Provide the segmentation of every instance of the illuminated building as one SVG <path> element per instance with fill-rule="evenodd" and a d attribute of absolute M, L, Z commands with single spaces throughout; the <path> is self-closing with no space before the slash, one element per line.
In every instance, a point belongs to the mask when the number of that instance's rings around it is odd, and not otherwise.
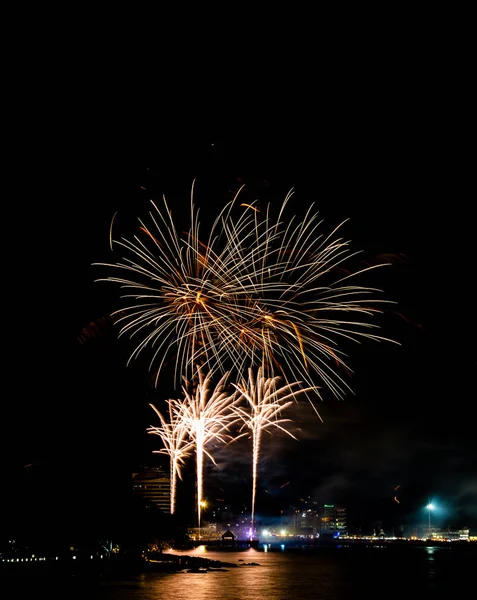
<path fill-rule="evenodd" d="M 169 514 L 170 512 L 170 478 L 168 474 L 160 468 L 152 467 L 146 467 L 139 472 L 132 473 L 133 494 L 136 496 L 153 503 L 163 512 Z"/>
<path fill-rule="evenodd" d="M 291 529 L 296 536 L 315 537 L 319 530 L 319 516 L 316 510 L 312 508 L 307 508 L 305 509 L 294 509 L 293 520 L 291 524 Z"/>
<path fill-rule="evenodd" d="M 324 504 L 319 509 L 319 513 L 321 518 L 320 533 L 331 534 L 335 535 L 338 534 L 342 534 L 346 532 L 347 524 L 346 508 L 333 504 Z"/>

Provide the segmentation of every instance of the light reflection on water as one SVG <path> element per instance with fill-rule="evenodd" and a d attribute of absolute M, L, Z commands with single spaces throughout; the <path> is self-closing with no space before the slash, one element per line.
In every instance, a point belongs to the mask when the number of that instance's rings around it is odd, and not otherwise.
<path fill-rule="evenodd" d="M 338 565 L 331 565 L 326 562 L 311 562 L 309 556 L 289 556 L 280 552 L 260 552 L 252 549 L 242 552 L 209 552 L 203 555 L 214 560 L 236 563 L 238 567 L 225 567 L 228 571 L 212 571 L 200 573 L 148 574 L 140 577 L 137 582 L 136 596 L 131 595 L 131 590 L 116 590 L 116 599 L 154 600 L 166 599 L 171 600 L 284 600 L 298 598 L 305 600 L 314 597 L 313 590 L 320 590 L 320 598 L 328 600 L 341 598 L 343 584 Z M 201 555 L 200 551 L 184 553 Z M 246 563 L 259 563 L 254 566 Z"/>
<path fill-rule="evenodd" d="M 397 550 L 382 547 L 363 549 L 327 549 L 318 552 L 279 550 L 265 552 L 252 549 L 240 552 L 222 551 L 208 552 L 203 548 L 174 554 L 195 555 L 235 564 L 223 571 L 211 571 L 204 573 L 147 573 L 125 579 L 107 580 L 79 580 L 48 582 L 48 598 L 107 600 L 341 600 L 349 600 L 364 596 L 369 600 L 414 597 L 418 595 L 440 599 L 456 596 L 468 587 L 473 572 L 471 566 L 475 560 L 477 552 L 459 554 L 448 549 L 436 548 L 424 548 Z M 0 596 L 7 598 L 23 598 L 22 591 L 5 596 L 0 582 Z M 29 584 L 37 595 L 44 589 L 37 582 Z"/>

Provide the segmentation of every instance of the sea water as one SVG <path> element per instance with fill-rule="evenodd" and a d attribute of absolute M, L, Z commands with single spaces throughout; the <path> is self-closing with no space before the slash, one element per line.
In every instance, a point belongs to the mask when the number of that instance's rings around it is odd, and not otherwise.
<path fill-rule="evenodd" d="M 462 547 L 399 547 L 373 545 L 360 547 L 336 547 L 317 550 L 290 550 L 278 548 L 272 551 L 253 549 L 239 552 L 229 551 L 211 551 L 201 548 L 181 553 L 189 556 L 193 554 L 235 565 L 205 572 L 189 572 L 185 570 L 171 573 L 147 572 L 134 575 L 117 573 L 114 577 L 88 576 L 71 573 L 60 577 L 38 572 L 32 575 L 3 576 L 0 582 L 0 596 L 3 600 L 30 598 L 41 596 L 49 599 L 148 600 L 334 600 L 392 598 L 425 598 L 440 599 L 458 597 L 471 593 L 477 556 L 477 544 L 470 543 Z"/>

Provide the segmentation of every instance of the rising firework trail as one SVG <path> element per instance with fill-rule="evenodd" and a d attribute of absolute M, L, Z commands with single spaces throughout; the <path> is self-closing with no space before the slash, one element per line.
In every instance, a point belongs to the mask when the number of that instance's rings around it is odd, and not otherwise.
<path fill-rule="evenodd" d="M 203 474 L 204 456 L 206 456 L 216 465 L 214 458 L 206 447 L 212 441 L 226 443 L 234 439 L 228 432 L 229 429 L 238 418 L 232 411 L 236 401 L 236 392 L 231 393 L 227 391 L 227 379 L 229 374 L 225 373 L 215 387 L 212 386 L 212 376 L 210 372 L 206 374 L 199 368 L 197 374 L 197 381 L 184 383 L 183 388 L 184 397 L 180 400 L 174 399 L 169 400 L 173 421 L 186 431 L 195 448 L 196 460 L 197 506 L 197 517 L 198 527 L 200 532 L 202 502 L 203 498 Z"/>
<path fill-rule="evenodd" d="M 233 384 L 239 394 L 239 399 L 233 410 L 243 423 L 240 431 L 247 429 L 251 432 L 252 444 L 252 497 L 251 520 L 251 536 L 253 537 L 259 459 L 263 433 L 275 428 L 285 433 L 294 439 L 298 439 L 281 424 L 292 421 L 281 417 L 281 413 L 295 401 L 298 394 L 317 390 L 313 388 L 298 388 L 301 382 L 288 383 L 278 386 L 280 377 L 267 378 L 264 374 L 264 369 L 259 366 L 256 378 L 252 368 L 249 369 L 249 381 L 242 380 L 240 384 Z M 245 406 L 240 404 L 240 400 L 245 400 Z"/>
<path fill-rule="evenodd" d="M 161 424 L 160 426 L 151 426 L 147 429 L 148 433 L 160 436 L 164 447 L 154 453 L 168 454 L 170 462 L 170 478 L 171 482 L 170 513 L 175 514 L 176 502 L 177 478 L 182 479 L 181 470 L 185 462 L 185 458 L 190 456 L 193 446 L 192 442 L 187 439 L 188 431 L 181 419 L 175 415 L 171 405 L 171 401 L 167 401 L 169 409 L 169 420 L 166 420 L 160 411 L 154 406 L 150 405 L 159 417 Z"/>
<path fill-rule="evenodd" d="M 328 234 L 321 233 L 321 224 L 312 204 L 301 218 L 286 215 L 294 190 L 287 195 L 274 220 L 270 203 L 262 211 L 257 202 L 241 203 L 242 187 L 218 214 L 205 236 L 201 236 L 199 210 L 195 208 L 193 183 L 190 201 L 190 228 L 184 232 L 178 232 L 165 197 L 162 210 L 153 200 L 148 224 L 139 219 L 139 229 L 132 239 L 110 237 L 111 244 L 122 252 L 122 258 L 115 263 L 94 263 L 119 273 L 96 280 L 118 283 L 123 290 L 122 307 L 112 315 L 119 327 L 119 336 L 130 336 L 135 345 L 127 364 L 148 349 L 151 353 L 149 368 L 156 371 L 156 386 L 168 360 L 174 363 L 174 388 L 178 389 L 183 378 L 192 379 L 197 365 L 212 373 L 232 373 L 238 378 L 251 366 L 265 365 L 269 376 L 280 375 L 287 381 L 302 381 L 304 385 L 314 387 L 319 381 L 338 398 L 343 398 L 350 387 L 341 374 L 350 372 L 341 343 L 365 340 L 392 341 L 374 333 L 379 326 L 370 319 L 382 311 L 377 306 L 388 301 L 375 297 L 381 290 L 361 285 L 355 280 L 390 262 L 348 271 L 348 263 L 360 252 L 350 252 L 349 242 L 338 236 L 338 231 L 345 221 Z"/>

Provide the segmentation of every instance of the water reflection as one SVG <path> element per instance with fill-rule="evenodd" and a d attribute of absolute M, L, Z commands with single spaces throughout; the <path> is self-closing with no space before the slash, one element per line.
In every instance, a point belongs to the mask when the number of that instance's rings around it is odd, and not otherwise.
<path fill-rule="evenodd" d="M 471 549 L 462 551 L 437 548 L 381 549 L 363 548 L 343 548 L 316 552 L 283 550 L 278 547 L 267 552 L 251 549 L 240 552 L 209 552 L 202 548 L 176 554 L 205 556 L 210 559 L 233 564 L 220 570 L 201 573 L 186 572 L 160 573 L 148 572 L 135 577 L 103 578 L 54 578 L 28 579 L 20 578 L 0 584 L 0 596 L 7 598 L 24 598 L 43 596 L 53 599 L 83 600 L 88 597 L 97 600 L 312 600 L 354 600 L 362 595 L 368 600 L 405 598 L 409 596 L 431 597 L 435 600 L 446 600 L 450 597 L 461 597 L 471 581 L 477 553 Z M 5 593 L 7 582 L 10 588 Z"/>
<path fill-rule="evenodd" d="M 437 549 L 433 547 L 426 547 L 427 569 L 427 576 L 429 580 L 434 580 L 436 577 L 436 569 L 435 560 L 436 558 L 435 554 Z"/>
<path fill-rule="evenodd" d="M 309 599 L 320 589 L 320 598 L 327 600 L 346 597 L 341 594 L 347 584 L 342 576 L 341 567 L 337 564 L 333 564 L 326 560 L 316 561 L 310 556 L 289 556 L 281 552 L 258 552 L 251 549 L 240 553 L 207 553 L 207 558 L 237 563 L 237 567 L 227 567 L 226 571 L 212 571 L 204 574 L 194 573 L 178 573 L 149 579 L 149 590 L 144 588 L 141 600 L 158 600 L 167 598 L 171 600 L 187 600 L 192 597 L 196 600 L 226 599 L 231 600 L 283 600 L 299 598 Z"/>

